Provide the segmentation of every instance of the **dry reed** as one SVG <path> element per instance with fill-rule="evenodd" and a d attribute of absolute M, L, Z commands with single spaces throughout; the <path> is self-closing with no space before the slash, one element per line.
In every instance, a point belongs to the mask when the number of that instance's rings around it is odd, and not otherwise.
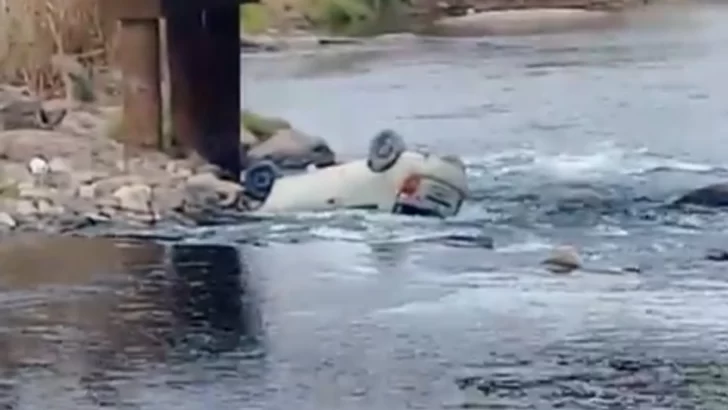
<path fill-rule="evenodd" d="M 83 63 L 107 65 L 109 47 L 104 32 L 108 32 L 100 18 L 99 8 L 97 0 L 0 0 L 0 82 L 23 84 L 42 94 L 55 93 L 62 89 L 61 78 L 51 62 L 52 56 L 56 54 L 76 55 Z"/>

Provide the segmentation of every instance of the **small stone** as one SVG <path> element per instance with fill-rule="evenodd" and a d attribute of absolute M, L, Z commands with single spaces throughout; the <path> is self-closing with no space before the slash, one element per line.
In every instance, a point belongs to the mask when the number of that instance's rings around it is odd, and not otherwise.
<path fill-rule="evenodd" d="M 55 157 L 50 160 L 48 164 L 50 172 L 59 173 L 66 173 L 71 172 L 71 168 L 69 164 L 65 160 L 61 158 Z"/>
<path fill-rule="evenodd" d="M 218 206 L 223 207 L 232 207 L 236 205 L 242 193 L 243 189 L 240 184 L 219 179 L 217 176 L 211 173 L 195 174 L 186 180 L 186 184 L 189 191 L 195 191 L 197 195 L 204 196 L 210 198 L 214 197 Z"/>
<path fill-rule="evenodd" d="M 581 268 L 582 264 L 577 251 L 573 246 L 561 246 L 554 249 L 549 257 L 542 262 L 551 273 L 560 273 L 565 274 Z"/>
<path fill-rule="evenodd" d="M 37 214 L 38 210 L 33 201 L 29 200 L 18 200 L 15 205 L 15 213 L 22 216 L 29 216 Z"/>
<path fill-rule="evenodd" d="M 728 261 L 728 251 L 720 249 L 710 249 L 707 253 L 705 257 L 708 260 L 716 262 L 723 262 Z"/>
<path fill-rule="evenodd" d="M 85 184 L 80 186 L 79 186 L 76 191 L 76 196 L 80 198 L 89 199 L 93 199 L 95 196 L 95 189 L 94 185 L 90 184 Z"/>
<path fill-rule="evenodd" d="M 193 171 L 188 168 L 175 161 L 169 161 L 165 166 L 165 170 L 167 173 L 177 177 L 187 178 L 193 175 Z"/>
<path fill-rule="evenodd" d="M 121 209 L 142 214 L 147 213 L 152 213 L 152 188 L 147 185 L 141 184 L 136 184 L 132 185 L 127 185 L 119 188 L 113 193 L 113 197 L 117 199 L 118 205 Z"/>
<path fill-rule="evenodd" d="M 90 184 L 98 181 L 106 177 L 106 175 L 100 172 L 92 171 L 73 171 L 73 181 L 77 184 Z"/>
<path fill-rule="evenodd" d="M 31 183 L 26 182 L 18 184 L 18 192 L 20 198 L 35 199 L 39 198 L 48 199 L 52 198 L 54 195 L 54 190 L 47 188 L 39 187 L 35 186 Z"/>
<path fill-rule="evenodd" d="M 99 180 L 93 183 L 95 197 L 104 197 L 112 194 L 120 188 L 124 186 L 133 185 L 144 184 L 145 181 L 139 175 L 120 175 Z"/>
<path fill-rule="evenodd" d="M 49 200 L 38 200 L 37 205 L 38 213 L 44 215 L 62 215 L 65 211 L 63 207 L 56 204 Z"/>
<path fill-rule="evenodd" d="M 5 212 L 0 212 L 0 225 L 2 225 L 11 228 L 11 229 L 17 227 L 18 224 L 16 220 L 9 214 Z"/>

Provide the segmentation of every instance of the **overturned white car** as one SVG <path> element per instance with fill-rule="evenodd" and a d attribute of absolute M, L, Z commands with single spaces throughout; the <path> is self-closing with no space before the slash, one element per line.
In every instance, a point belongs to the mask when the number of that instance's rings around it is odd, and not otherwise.
<path fill-rule="evenodd" d="M 465 168 L 461 160 L 455 157 L 433 155 L 425 152 L 408 151 L 402 138 L 392 131 L 386 129 L 373 138 L 370 144 L 368 158 L 285 176 L 273 162 L 265 160 L 253 165 L 245 173 L 243 182 L 245 195 L 246 208 L 255 213 L 272 214 L 286 212 L 302 212 L 344 209 L 364 209 L 411 215 L 431 216 L 444 218 L 456 215 L 468 193 Z"/>

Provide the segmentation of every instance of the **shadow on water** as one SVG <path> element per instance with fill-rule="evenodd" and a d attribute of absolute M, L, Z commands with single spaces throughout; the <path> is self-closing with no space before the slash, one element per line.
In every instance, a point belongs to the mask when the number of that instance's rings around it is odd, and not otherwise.
<path fill-rule="evenodd" d="M 15 241 L 0 245 L 0 397 L 0 408 L 30 408 L 50 402 L 69 408 L 127 407 L 140 400 L 127 386 L 135 379 L 148 377 L 155 369 L 214 359 L 226 354 L 237 354 L 237 359 L 255 357 L 260 350 L 260 321 L 248 279 L 249 275 L 237 249 L 233 246 L 185 244 L 163 245 L 144 241 L 77 238 L 32 239 L 33 241 Z"/>

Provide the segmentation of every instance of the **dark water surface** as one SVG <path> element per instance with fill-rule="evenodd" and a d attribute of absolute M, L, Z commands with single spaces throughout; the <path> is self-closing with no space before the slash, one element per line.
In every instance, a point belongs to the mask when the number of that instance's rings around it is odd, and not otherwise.
<path fill-rule="evenodd" d="M 288 118 L 303 129 L 326 137 L 343 156 L 362 156 L 371 135 L 384 126 L 400 130 L 411 144 L 426 144 L 438 152 L 459 154 L 465 158 L 474 195 L 457 218 L 445 221 L 361 213 L 303 215 L 183 232 L 166 232 L 167 240 L 156 242 L 126 239 L 29 239 L 0 244 L 0 409 L 169 409 L 374 410 L 468 408 L 527 409 L 728 409 L 728 284 L 726 266 L 703 260 L 707 248 L 728 246 L 726 213 L 667 209 L 664 203 L 689 188 L 727 179 L 728 74 L 728 6 L 704 4 L 636 15 L 635 24 L 618 30 L 535 37 L 403 41 L 388 46 L 313 55 L 244 57 L 247 108 Z M 642 274 L 551 276 L 537 266 L 552 245 L 574 243 L 593 267 L 641 266 Z M 485 249 L 486 237 L 493 237 L 495 250 Z"/>

